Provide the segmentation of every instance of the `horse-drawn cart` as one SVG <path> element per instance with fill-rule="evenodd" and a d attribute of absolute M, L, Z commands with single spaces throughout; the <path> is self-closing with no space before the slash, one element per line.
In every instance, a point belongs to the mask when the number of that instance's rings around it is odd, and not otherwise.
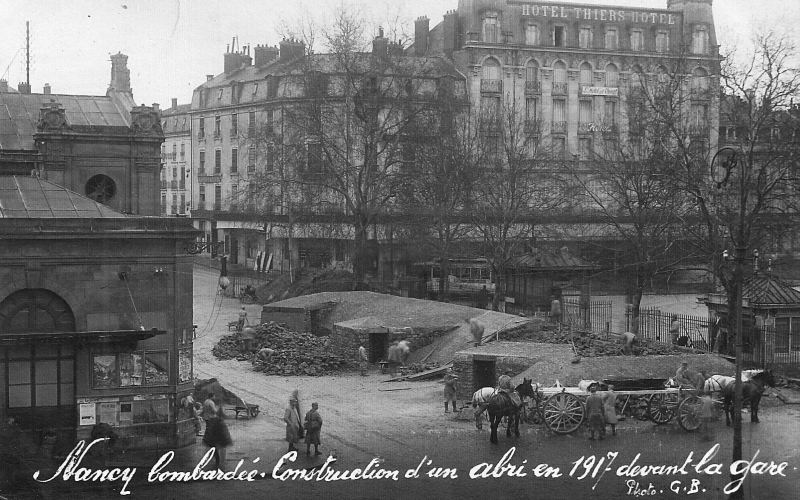
<path fill-rule="evenodd" d="M 695 407 L 699 402 L 699 398 L 691 392 L 677 388 L 666 388 L 662 389 L 632 390 L 615 391 L 618 401 L 622 401 L 621 414 L 629 407 L 631 415 L 640 420 L 650 420 L 659 425 L 669 423 L 677 414 L 679 425 L 687 431 L 696 430 L 699 426 L 699 420 L 695 418 Z M 579 429 L 586 419 L 585 400 L 589 393 L 581 387 L 553 387 L 545 388 L 539 387 L 534 402 L 535 406 L 533 410 L 550 430 L 558 434 L 569 434 Z"/>

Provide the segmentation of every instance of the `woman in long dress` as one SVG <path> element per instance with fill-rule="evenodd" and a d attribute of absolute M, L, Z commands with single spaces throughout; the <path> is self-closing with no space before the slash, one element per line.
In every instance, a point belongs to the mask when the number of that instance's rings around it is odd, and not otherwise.
<path fill-rule="evenodd" d="M 298 403 L 297 399 L 293 398 L 289 400 L 289 407 L 285 410 L 284 417 L 284 421 L 286 424 L 286 440 L 289 444 L 288 447 L 288 451 L 296 450 L 295 444 L 300 441 L 301 422 L 298 410 Z"/>
<path fill-rule="evenodd" d="M 203 405 L 203 415 L 206 425 L 203 441 L 208 447 L 216 449 L 214 453 L 216 468 L 224 471 L 226 456 L 226 448 L 232 444 L 232 440 L 222 412 L 221 406 L 218 402 L 214 400 L 212 393 L 208 393 Z"/>

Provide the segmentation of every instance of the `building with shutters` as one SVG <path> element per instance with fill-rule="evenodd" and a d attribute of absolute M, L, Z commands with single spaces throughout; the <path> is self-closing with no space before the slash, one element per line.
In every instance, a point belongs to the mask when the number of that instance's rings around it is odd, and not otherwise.
<path fill-rule="evenodd" d="M 191 169 L 192 161 L 190 104 L 178 105 L 177 99 L 173 97 L 171 107 L 161 111 L 162 128 L 164 135 L 164 142 L 161 147 L 161 215 L 187 215 L 191 208 Z"/>

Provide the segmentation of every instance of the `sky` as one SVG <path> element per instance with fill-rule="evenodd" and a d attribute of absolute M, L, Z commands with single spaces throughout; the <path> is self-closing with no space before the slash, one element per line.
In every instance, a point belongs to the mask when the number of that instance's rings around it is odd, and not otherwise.
<path fill-rule="evenodd" d="M 425 14 L 431 21 L 431 27 L 440 22 L 444 13 L 457 7 L 458 0 L 75 0 L 0 0 L 4 21 L 0 36 L 0 79 L 6 79 L 12 87 L 25 80 L 25 22 L 30 20 L 31 82 L 33 92 L 41 92 L 44 83 L 50 83 L 54 93 L 104 95 L 110 79 L 110 55 L 118 52 L 127 53 L 134 98 L 138 104 L 158 103 L 167 108 L 174 96 L 180 104 L 190 102 L 193 89 L 203 82 L 206 74 L 221 73 L 226 46 L 237 35 L 240 45 L 278 45 L 281 25 L 296 25 L 298 20 L 308 16 L 323 21 L 342 3 L 358 10 L 371 24 L 370 34 L 380 25 L 406 27 L 405 32 L 413 37 L 413 20 Z M 746 42 L 755 30 L 774 28 L 800 39 L 790 31 L 800 26 L 800 0 L 714 0 L 713 5 L 718 41 L 724 45 Z M 566 0 L 559 3 L 573 3 L 658 8 L 666 8 L 666 0 L 584 0 L 580 2 Z"/>

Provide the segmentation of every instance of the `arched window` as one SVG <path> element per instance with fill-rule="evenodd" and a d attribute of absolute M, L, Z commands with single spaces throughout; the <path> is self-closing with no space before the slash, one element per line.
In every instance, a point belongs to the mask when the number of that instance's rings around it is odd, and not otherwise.
<path fill-rule="evenodd" d="M 482 78 L 485 80 L 501 80 L 501 67 L 499 62 L 495 59 L 490 57 L 485 60 L 482 67 Z"/>
<path fill-rule="evenodd" d="M 691 86 L 691 90 L 695 92 L 704 92 L 708 90 L 708 74 L 706 70 L 700 67 L 695 68 L 692 74 Z"/>
<path fill-rule="evenodd" d="M 592 66 L 587 62 L 583 62 L 580 67 L 580 83 L 586 85 L 592 84 L 593 80 L 593 71 Z"/>
<path fill-rule="evenodd" d="M 525 45 L 539 45 L 539 27 L 535 24 L 527 24 L 525 27 Z"/>
<path fill-rule="evenodd" d="M 707 54 L 708 52 L 709 38 L 708 31 L 705 25 L 695 25 L 692 36 L 692 54 Z"/>
<path fill-rule="evenodd" d="M 538 81 L 539 77 L 539 67 L 536 61 L 530 60 L 526 65 L 526 81 L 530 82 L 534 82 Z"/>
<path fill-rule="evenodd" d="M 487 12 L 483 19 L 483 41 L 489 43 L 498 43 L 500 26 L 499 25 L 498 14 L 495 12 Z"/>
<path fill-rule="evenodd" d="M 619 75 L 618 68 L 613 64 L 607 64 L 605 71 L 605 83 L 606 87 L 618 87 L 619 79 Z"/>
<path fill-rule="evenodd" d="M 632 89 L 641 89 L 643 86 L 643 73 L 641 68 L 639 65 L 635 65 L 631 68 L 630 81 L 630 85 Z"/>
<path fill-rule="evenodd" d="M 561 61 L 557 61 L 553 66 L 553 83 L 566 83 L 567 79 L 567 68 L 565 63 Z"/>

